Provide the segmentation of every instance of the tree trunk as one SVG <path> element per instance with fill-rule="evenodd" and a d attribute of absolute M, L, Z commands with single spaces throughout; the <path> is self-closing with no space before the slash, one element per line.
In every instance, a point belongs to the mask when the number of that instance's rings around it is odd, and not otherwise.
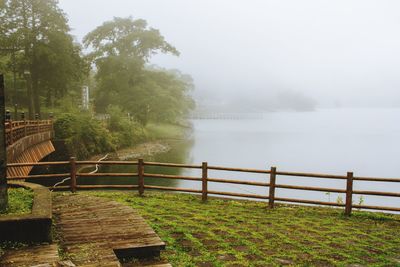
<path fill-rule="evenodd" d="M 6 175 L 6 165 L 7 163 L 6 158 L 6 154 L 5 131 L 5 109 L 4 86 L 4 78 L 3 74 L 0 74 L 0 212 L 7 210 L 8 204 L 7 184 Z"/>

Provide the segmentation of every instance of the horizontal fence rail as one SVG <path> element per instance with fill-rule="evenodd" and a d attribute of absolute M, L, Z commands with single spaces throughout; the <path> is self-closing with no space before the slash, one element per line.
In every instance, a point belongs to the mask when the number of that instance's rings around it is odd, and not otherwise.
<path fill-rule="evenodd" d="M 66 178 L 63 180 L 69 180 L 69 185 L 57 186 L 56 189 L 67 190 L 74 192 L 78 190 L 99 189 L 119 189 L 138 190 L 139 194 L 143 195 L 145 190 L 157 190 L 174 191 L 201 194 L 202 200 L 206 201 L 209 195 L 214 195 L 255 199 L 267 200 L 269 209 L 274 207 L 276 201 L 284 202 L 339 207 L 344 207 L 346 215 L 350 215 L 353 208 L 400 212 L 400 207 L 387 207 L 383 206 L 359 205 L 353 203 L 353 195 L 369 195 L 389 197 L 400 197 L 400 192 L 386 192 L 363 190 L 354 190 L 353 187 L 355 181 L 366 181 L 390 183 L 400 183 L 400 179 L 396 178 L 358 177 L 349 171 L 346 175 L 336 175 L 309 173 L 277 171 L 276 167 L 272 167 L 268 170 L 221 167 L 217 166 L 209 166 L 205 161 L 200 165 L 178 164 L 172 163 L 146 162 L 141 159 L 134 161 L 77 161 L 73 157 L 69 161 L 29 163 L 14 163 L 6 165 L 9 168 L 16 168 L 28 166 L 55 166 L 53 165 L 65 166 L 69 168 L 69 173 L 50 174 L 8 177 L 8 179 L 13 180 L 47 178 Z M 281 197 L 276 195 L 276 188 L 280 189 L 313 191 L 329 193 L 337 193 L 344 194 L 345 198 L 343 203 L 289 198 Z M 316 178 L 323 179 L 334 179 L 345 180 L 346 184 L 345 188 L 332 188 L 283 184 L 278 181 L 279 176 Z M 90 177 L 128 177 L 137 178 L 137 185 L 79 185 L 77 182 L 78 177 L 84 179 Z M 209 183 L 217 183 L 265 187 L 265 195 L 208 190 Z M 218 171 L 239 172 L 265 174 L 265 182 L 245 181 L 236 180 L 214 177 L 209 177 L 208 170 Z M 107 166 L 114 165 L 130 165 L 135 167 L 136 171 L 127 173 L 86 173 L 78 172 L 77 166 L 82 166 L 95 165 L 99 166 L 103 165 Z M 164 186 L 149 185 L 145 184 L 145 178 L 150 179 L 154 178 L 193 181 L 199 182 L 201 189 L 168 187 Z M 201 170 L 201 177 L 186 176 L 152 173 L 145 173 L 145 166 L 176 168 L 184 168 L 197 169 Z"/>

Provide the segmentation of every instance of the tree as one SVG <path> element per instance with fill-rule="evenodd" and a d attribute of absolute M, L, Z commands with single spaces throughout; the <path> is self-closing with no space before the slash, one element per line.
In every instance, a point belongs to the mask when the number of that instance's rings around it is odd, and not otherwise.
<path fill-rule="evenodd" d="M 119 56 L 133 58 L 144 63 L 148 61 L 151 56 L 159 52 L 166 53 L 170 53 L 174 55 L 179 55 L 179 52 L 171 45 L 164 40 L 164 38 L 157 29 L 148 27 L 147 22 L 142 19 L 135 20 L 131 17 L 125 18 L 120 18 L 116 17 L 111 21 L 105 22 L 105 23 L 86 35 L 83 40 L 86 47 L 90 47 L 95 51 L 90 55 L 93 60 L 115 56 Z"/>
<path fill-rule="evenodd" d="M 152 55 L 159 53 L 169 53 L 178 56 L 179 52 L 173 46 L 166 42 L 158 30 L 148 27 L 146 21 L 141 19 L 133 20 L 131 16 L 127 18 L 115 18 L 111 21 L 106 22 L 85 36 L 84 41 L 85 46 L 94 49 L 89 56 L 98 68 L 96 76 L 97 84 L 95 104 L 96 111 L 104 113 L 109 105 L 117 105 L 133 115 L 138 121 L 144 125 L 151 119 L 161 121 L 173 120 L 184 113 L 194 104 L 187 92 L 193 87 L 191 82 L 185 81 L 180 73 L 168 73 L 164 70 L 145 67 Z"/>
<path fill-rule="evenodd" d="M 68 33 L 70 29 L 67 23 L 66 16 L 58 6 L 57 0 L 2 0 L 3 7 L 0 12 L 0 46 L 9 48 L 13 51 L 23 51 L 23 56 L 18 61 L 18 69 L 21 74 L 25 72 L 28 85 L 27 92 L 29 103 L 30 116 L 32 117 L 34 113 L 40 113 L 40 108 L 41 96 L 46 96 L 47 102 L 51 102 L 51 97 L 57 95 L 63 95 L 65 91 L 81 71 L 84 65 L 81 60 L 79 47 L 73 43 L 73 39 Z"/>

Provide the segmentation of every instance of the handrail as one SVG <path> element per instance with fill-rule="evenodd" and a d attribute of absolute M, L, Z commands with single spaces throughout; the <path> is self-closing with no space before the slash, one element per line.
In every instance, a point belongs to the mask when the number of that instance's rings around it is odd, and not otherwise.
<path fill-rule="evenodd" d="M 17 142 L 23 138 L 40 133 L 47 132 L 52 132 L 53 126 L 53 120 L 26 120 L 22 121 L 5 121 L 5 131 L 6 147 L 10 146 Z"/>
<path fill-rule="evenodd" d="M 391 197 L 400 197 L 400 193 L 394 192 L 386 192 L 363 190 L 353 190 L 353 183 L 358 181 L 387 182 L 400 182 L 400 178 L 359 177 L 350 172 L 345 175 L 336 175 L 312 173 L 292 172 L 277 171 L 275 166 L 268 170 L 251 169 L 211 166 L 204 162 L 202 165 L 196 165 L 169 163 L 153 162 L 147 162 L 140 159 L 136 161 L 77 161 L 72 157 L 70 161 L 48 162 L 15 163 L 7 164 L 7 168 L 16 168 L 30 166 L 57 165 L 70 165 L 70 173 L 52 174 L 37 175 L 14 177 L 7 177 L 11 180 L 17 179 L 60 178 L 71 177 L 70 186 L 61 186 L 60 189 L 69 189 L 74 192 L 81 189 L 138 189 L 140 194 L 143 194 L 145 189 L 175 191 L 202 194 L 202 199 L 207 200 L 208 195 L 218 195 L 259 199 L 268 200 L 268 206 L 273 209 L 275 201 L 283 202 L 309 204 L 341 207 L 345 207 L 345 215 L 351 215 L 352 208 L 369 209 L 400 212 L 400 208 L 396 207 L 389 207 L 365 205 L 357 205 L 352 203 L 352 199 L 353 195 L 369 195 Z M 287 198 L 276 196 L 276 188 L 280 189 L 313 191 L 346 194 L 345 203 L 326 202 L 307 199 L 299 199 Z M 293 185 L 278 183 L 277 182 L 279 176 L 285 176 L 347 180 L 346 188 L 333 188 Z M 249 194 L 208 190 L 208 183 L 216 183 L 235 184 L 249 186 L 268 187 L 265 195 Z M 76 165 L 127 165 L 136 166 L 138 172 L 122 173 L 96 173 L 94 174 L 77 172 Z M 83 178 L 90 177 L 125 177 L 132 178 L 137 177 L 138 185 L 77 185 L 77 177 Z M 267 174 L 265 182 L 245 181 L 220 178 L 210 178 L 207 170 Z M 201 183 L 201 189 L 168 187 L 151 185 L 146 185 L 144 177 L 150 179 L 155 178 L 196 181 Z M 183 176 L 166 174 L 150 173 L 145 172 L 145 166 L 155 166 L 171 168 L 187 168 L 202 169 L 201 177 Z"/>

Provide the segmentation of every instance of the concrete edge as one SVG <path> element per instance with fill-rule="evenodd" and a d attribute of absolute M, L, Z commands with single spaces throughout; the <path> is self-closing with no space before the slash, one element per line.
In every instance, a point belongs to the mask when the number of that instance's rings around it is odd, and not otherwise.
<path fill-rule="evenodd" d="M 0 241 L 9 241 L 32 242 L 51 242 L 52 210 L 51 192 L 46 188 L 40 185 L 24 182 L 12 182 L 8 182 L 8 186 L 13 188 L 22 187 L 33 190 L 34 194 L 32 211 L 30 214 L 3 216 L 0 217 Z"/>

